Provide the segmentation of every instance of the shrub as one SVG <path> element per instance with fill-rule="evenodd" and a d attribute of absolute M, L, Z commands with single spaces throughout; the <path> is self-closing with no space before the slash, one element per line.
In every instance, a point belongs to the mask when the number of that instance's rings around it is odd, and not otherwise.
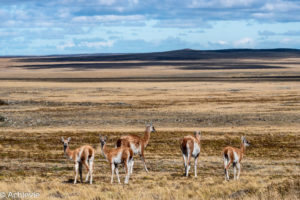
<path fill-rule="evenodd" d="M 0 115 L 0 122 L 3 122 L 7 119 L 5 117 Z"/>
<path fill-rule="evenodd" d="M 0 106 L 3 105 L 7 105 L 9 104 L 5 101 L 0 99 Z"/>

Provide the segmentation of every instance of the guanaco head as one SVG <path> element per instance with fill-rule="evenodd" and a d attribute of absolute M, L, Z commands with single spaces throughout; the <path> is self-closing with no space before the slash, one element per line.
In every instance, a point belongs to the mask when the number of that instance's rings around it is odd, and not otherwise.
<path fill-rule="evenodd" d="M 194 135 L 200 142 L 201 136 L 201 132 L 199 131 L 195 131 L 194 134 Z"/>
<path fill-rule="evenodd" d="M 242 135 L 241 140 L 245 147 L 250 146 L 250 142 L 247 141 L 244 135 L 243 137 Z"/>
<path fill-rule="evenodd" d="M 99 135 L 100 141 L 100 143 L 102 147 L 106 144 L 107 138 L 107 136 L 103 136 Z"/>
<path fill-rule="evenodd" d="M 64 148 L 64 152 L 65 152 L 68 146 L 71 139 L 71 137 L 67 137 L 69 138 L 66 140 L 62 137 L 61 136 L 61 140 L 63 144 Z"/>
<path fill-rule="evenodd" d="M 150 132 L 151 133 L 156 132 L 156 131 L 152 123 L 152 122 L 146 126 L 146 130 Z"/>

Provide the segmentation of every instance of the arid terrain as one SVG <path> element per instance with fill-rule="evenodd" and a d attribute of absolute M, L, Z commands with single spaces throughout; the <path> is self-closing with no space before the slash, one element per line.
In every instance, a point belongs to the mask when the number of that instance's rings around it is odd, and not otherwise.
<path fill-rule="evenodd" d="M 153 60 L 128 58 L 116 59 L 73 59 L 42 60 L 45 58 L 0 58 L 0 192 L 35 192 L 40 194 L 39 199 L 89 199 L 94 200 L 113 199 L 300 199 L 300 57 L 296 55 L 278 57 L 229 57 L 174 60 L 167 59 Z M 127 134 L 144 135 L 145 124 L 152 121 L 157 132 L 152 134 L 145 153 L 149 173 L 145 172 L 139 157 L 135 156 L 134 172 L 127 186 L 123 184 L 125 176 L 123 168 L 120 171 L 122 184 L 110 184 L 110 167 L 100 152 L 99 134 L 108 136 L 108 145 L 113 148 L 118 137 Z M 88 143 L 96 149 L 94 181 L 93 185 L 79 183 L 73 186 L 74 174 L 74 164 L 64 157 L 61 136 L 71 137 L 70 147 L 73 149 Z M 222 149 L 228 145 L 240 147 L 240 138 L 243 134 L 251 143 L 241 164 L 241 178 L 234 182 L 232 167 L 230 173 L 232 179 L 228 182 L 224 181 L 223 161 L 221 155 Z M 188 178 L 184 176 L 183 161 L 179 146 L 179 139 L 186 135 L 192 134 L 196 130 L 202 131 L 201 151 L 198 163 L 198 178 L 194 177 L 193 164 Z"/>

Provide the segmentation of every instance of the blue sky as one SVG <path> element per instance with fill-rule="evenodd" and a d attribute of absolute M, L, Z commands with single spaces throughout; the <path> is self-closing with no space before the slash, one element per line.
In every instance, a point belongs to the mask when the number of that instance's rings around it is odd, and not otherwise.
<path fill-rule="evenodd" d="M 162 51 L 189 48 L 203 50 L 235 48 L 300 48 L 300 0 L 294 0 L 46 0 L 0 0 L 0 55 L 38 55 L 61 54 L 146 52 Z"/>

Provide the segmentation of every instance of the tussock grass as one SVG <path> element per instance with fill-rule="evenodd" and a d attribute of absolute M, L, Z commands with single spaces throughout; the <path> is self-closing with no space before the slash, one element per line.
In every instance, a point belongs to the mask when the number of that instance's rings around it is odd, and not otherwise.
<path fill-rule="evenodd" d="M 98 199 L 181 199 L 185 198 L 196 199 L 228 199 L 232 198 L 243 199 L 251 198 L 258 199 L 280 198 L 286 199 L 299 196 L 298 190 L 300 170 L 298 166 L 299 158 L 293 155 L 299 155 L 300 151 L 294 135 L 286 136 L 279 134 L 274 134 L 272 140 L 268 141 L 268 135 L 248 135 L 248 139 L 254 145 L 247 149 L 246 156 L 242 163 L 242 171 L 240 180 L 224 182 L 223 165 L 221 155 L 221 148 L 229 144 L 238 147 L 240 133 L 227 133 L 228 137 L 213 139 L 214 132 L 207 131 L 203 133 L 202 152 L 199 160 L 198 177 L 193 177 L 193 166 L 191 170 L 191 174 L 188 178 L 183 176 L 183 164 L 177 140 L 190 132 L 163 132 L 154 133 L 146 152 L 146 161 L 150 172 L 146 173 L 139 158 L 135 157 L 134 173 L 131 178 L 129 185 L 110 184 L 110 169 L 107 163 L 99 153 L 98 132 L 81 132 L 82 138 L 76 132 L 34 133 L 27 133 L 19 137 L 19 142 L 13 145 L 14 148 L 5 149 L 6 155 L 1 154 L 3 162 L 1 166 L 3 173 L 0 179 L 0 188 L 4 191 L 33 191 L 41 193 L 41 199 Z M 73 164 L 64 158 L 62 145 L 58 141 L 61 134 L 72 137 L 71 148 L 75 148 L 84 143 L 89 143 L 97 149 L 95 164 L 94 185 L 82 184 L 73 185 Z M 102 132 L 110 136 L 109 145 L 113 146 L 117 137 L 124 134 L 123 132 Z M 23 145 L 26 139 L 39 134 L 39 144 L 35 144 L 34 140 L 27 140 L 32 145 Z M 284 146 L 273 160 L 273 149 L 280 149 L 284 143 L 290 146 Z M 14 139 L 1 141 L 1 147 L 11 144 Z M 121 168 L 121 180 L 124 181 L 125 171 Z M 36 151 L 31 151 L 33 146 Z M 231 179 L 233 173 L 231 168 Z"/>
<path fill-rule="evenodd" d="M 40 199 L 170 199 L 299 199 L 299 157 L 300 149 L 299 136 L 300 86 L 297 82 L 255 83 L 186 82 L 158 83 L 88 83 L 20 82 L 0 81 L 0 95 L 6 96 L 10 104 L 1 106 L 0 113 L 9 120 L 0 123 L 0 191 L 8 192 L 12 191 L 37 192 L 41 194 Z M 100 154 L 98 133 L 109 136 L 108 145 L 113 147 L 117 138 L 126 134 L 143 135 L 145 123 L 154 122 L 157 133 L 153 133 L 145 153 L 147 165 L 150 171 L 146 173 L 139 158 L 135 157 L 134 173 L 127 185 L 110 184 L 110 167 Z M 73 185 L 74 171 L 72 162 L 65 159 L 60 141 L 61 136 L 71 137 L 71 150 L 85 144 L 90 144 L 96 149 L 94 185 L 82 184 Z M 237 181 L 224 182 L 224 175 L 221 151 L 227 145 L 239 147 L 241 135 L 245 135 L 252 145 L 246 151 L 246 156 L 242 162 L 241 179 Z M 197 179 L 193 175 L 193 165 L 189 177 L 183 177 L 183 163 L 178 141 L 185 135 L 192 134 L 194 130 L 202 130 L 202 142 Z M 124 180 L 124 170 L 120 169 L 122 183 Z"/>

